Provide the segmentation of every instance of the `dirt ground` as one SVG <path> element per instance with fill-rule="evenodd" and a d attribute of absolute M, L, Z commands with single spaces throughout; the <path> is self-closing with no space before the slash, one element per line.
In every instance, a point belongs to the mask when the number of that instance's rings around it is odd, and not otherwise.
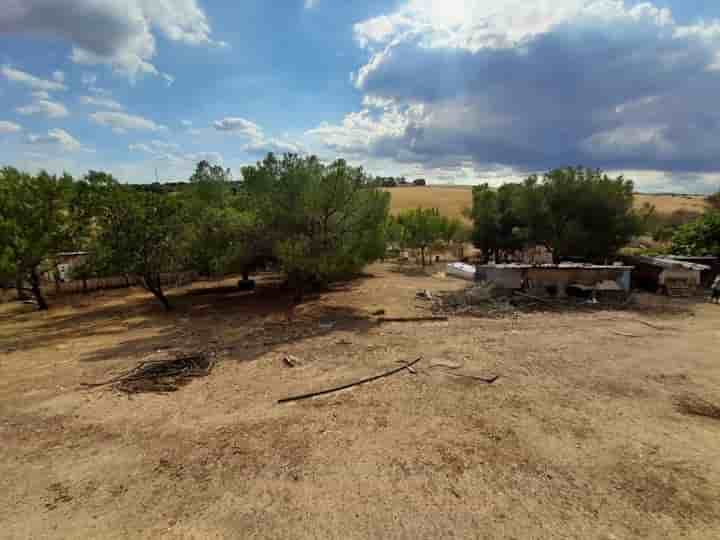
<path fill-rule="evenodd" d="M 254 294 L 217 289 L 218 284 L 200 283 L 171 295 L 178 308 L 168 315 L 143 291 L 116 291 L 65 298 L 48 313 L 36 313 L 28 305 L 0 305 L 0 538 L 150 538 L 157 539 L 254 538 L 459 538 L 720 539 L 720 423 L 711 406 L 720 404 L 720 306 L 676 300 L 626 311 L 535 312 L 500 318 L 452 317 L 446 322 L 378 324 L 370 314 L 383 308 L 389 317 L 425 314 L 425 303 L 415 299 L 415 291 L 460 289 L 465 283 L 375 265 L 368 276 L 310 300 L 290 314 L 290 298 L 279 290 L 264 287 Z M 212 373 L 168 394 L 123 394 L 107 388 L 84 388 L 80 383 L 101 381 L 166 350 L 214 351 L 219 361 Z M 275 400 L 379 373 L 421 356 L 416 374 L 405 372 L 355 388 L 306 401 L 280 405 Z M 490 386 L 466 376 L 501 376 Z M 281 359 L 290 353 L 300 364 L 289 368 Z M 707 414 L 692 414 L 703 399 Z"/>

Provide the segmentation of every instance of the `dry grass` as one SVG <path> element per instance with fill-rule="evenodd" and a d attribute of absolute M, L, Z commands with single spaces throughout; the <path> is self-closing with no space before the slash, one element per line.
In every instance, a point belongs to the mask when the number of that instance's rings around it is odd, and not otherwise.
<path fill-rule="evenodd" d="M 446 187 L 433 186 L 425 187 L 387 188 L 392 195 L 391 211 L 394 215 L 404 210 L 420 207 L 431 207 L 438 208 L 442 214 L 454 217 L 462 217 L 462 211 L 472 205 L 472 194 L 471 187 Z M 704 197 L 695 195 L 659 195 L 637 194 L 635 200 L 637 208 L 641 208 L 645 202 L 654 205 L 659 213 L 670 214 L 679 210 L 698 212 L 703 212 L 707 207 Z"/>
<path fill-rule="evenodd" d="M 383 310 L 392 318 L 428 315 L 428 304 L 415 298 L 417 290 L 448 291 L 466 287 L 460 280 L 396 272 L 387 264 L 370 267 L 368 276 L 309 299 L 287 317 L 293 296 L 260 279 L 253 295 L 232 290 L 231 283 L 198 284 L 171 293 L 177 310 L 166 314 L 152 297 L 138 288 L 56 299 L 50 312 L 39 314 L 26 305 L 0 305 L 0 538 L 204 539 L 209 538 L 391 538 L 419 540 L 443 538 L 710 539 L 720 530 L 720 467 L 717 424 L 682 415 L 673 409 L 673 396 L 715 396 L 720 379 L 717 351 L 718 306 L 676 298 L 651 310 L 523 313 L 499 319 L 456 317 L 433 323 L 378 323 L 371 314 Z M 173 351 L 215 351 L 218 360 L 212 372 L 180 386 L 176 392 L 119 394 L 106 387 L 83 388 L 81 382 L 105 381 L 159 355 L 173 356 Z M 347 383 L 394 368 L 422 355 L 416 369 L 315 399 L 278 406 L 279 398 Z M 288 355 L 300 360 L 292 369 L 282 359 Z M 477 379 L 501 375 L 492 386 Z M 612 332 L 644 336 L 631 341 Z"/>

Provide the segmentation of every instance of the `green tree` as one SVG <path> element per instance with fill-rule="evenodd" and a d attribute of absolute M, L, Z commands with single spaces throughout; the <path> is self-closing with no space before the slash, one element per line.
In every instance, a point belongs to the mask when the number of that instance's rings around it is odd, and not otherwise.
<path fill-rule="evenodd" d="M 0 245 L 4 246 L 5 273 L 14 273 L 18 281 L 18 288 L 21 289 L 24 281 L 28 280 L 39 309 L 47 311 L 48 307 L 40 286 L 41 265 L 62 246 L 66 239 L 69 221 L 67 208 L 69 195 L 72 189 L 72 179 L 68 174 L 58 177 L 42 171 L 35 176 L 24 173 L 10 167 L 0 169 Z"/>
<path fill-rule="evenodd" d="M 690 223 L 681 226 L 673 236 L 672 241 L 671 250 L 674 254 L 692 256 L 703 256 L 707 255 L 720 256 L 720 211 L 710 211 Z"/>
<path fill-rule="evenodd" d="M 181 199 L 176 196 L 137 191 L 125 186 L 117 186 L 112 190 L 99 219 L 101 229 L 96 248 L 98 263 L 106 273 L 136 276 L 147 290 L 154 294 L 166 310 L 170 310 L 171 306 L 163 290 L 162 279 L 163 274 L 183 271 L 188 268 L 189 238 L 186 207 Z"/>
<path fill-rule="evenodd" d="M 420 250 L 422 267 L 426 265 L 426 255 L 438 241 L 442 240 L 447 229 L 448 223 L 447 219 L 440 215 L 438 209 L 430 209 L 418 208 L 402 212 L 398 217 L 398 221 L 402 227 L 406 245 L 411 248 Z"/>
<path fill-rule="evenodd" d="M 262 162 L 242 170 L 243 180 L 239 195 L 246 198 L 246 206 L 254 210 L 257 229 L 263 232 L 263 239 L 255 243 L 253 251 L 259 254 L 270 252 L 279 257 L 291 285 L 296 289 L 296 300 L 300 299 L 306 286 L 311 283 L 326 283 L 358 271 L 366 264 L 383 256 L 385 251 L 386 229 L 389 205 L 389 194 L 371 186 L 362 169 L 348 166 L 342 159 L 325 166 L 315 156 L 305 157 L 289 154 L 280 159 L 270 153 Z"/>
<path fill-rule="evenodd" d="M 641 222 L 634 210 L 634 183 L 621 176 L 613 180 L 598 170 L 580 168 L 555 169 L 544 177 L 543 183 L 533 187 L 540 190 L 539 203 L 540 213 L 536 211 L 537 221 L 529 227 L 529 237 L 542 243 L 552 251 L 555 263 L 565 256 L 578 256 L 593 261 L 602 261 L 612 256 L 634 236 L 641 232 Z"/>
<path fill-rule="evenodd" d="M 612 179 L 597 170 L 578 168 L 555 169 L 540 179 L 532 175 L 522 184 L 507 184 L 495 191 L 485 185 L 475 188 L 473 209 L 471 213 L 474 223 L 474 239 L 477 246 L 487 254 L 497 254 L 501 251 L 511 251 L 532 245 L 544 245 L 551 251 L 555 262 L 569 256 L 577 256 L 593 261 L 602 261 L 612 256 L 635 235 L 641 231 L 641 220 L 633 208 L 633 183 L 621 177 Z"/>

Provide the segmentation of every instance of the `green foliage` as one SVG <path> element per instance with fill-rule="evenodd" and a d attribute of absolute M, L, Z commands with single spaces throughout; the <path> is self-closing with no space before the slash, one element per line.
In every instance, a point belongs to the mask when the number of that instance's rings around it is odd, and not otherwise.
<path fill-rule="evenodd" d="M 2 261 L 3 273 L 8 274 L 14 273 L 18 280 L 28 280 L 40 309 L 47 309 L 47 304 L 40 289 L 40 266 L 43 261 L 62 246 L 67 236 L 69 224 L 68 202 L 72 188 L 72 178 L 67 175 L 60 177 L 50 175 L 43 171 L 34 176 L 19 171 L 10 167 L 0 169 L 0 246 L 3 246 Z"/>
<path fill-rule="evenodd" d="M 674 254 L 691 256 L 703 256 L 707 255 L 720 256 L 720 211 L 710 211 L 693 221 L 680 227 L 674 235 L 672 239 L 672 251 Z"/>
<path fill-rule="evenodd" d="M 544 245 L 552 252 L 555 260 L 570 256 L 579 257 L 593 261 L 601 261 L 613 255 L 641 230 L 641 221 L 633 209 L 633 183 L 623 178 L 611 179 L 597 170 L 578 168 L 555 169 L 540 179 L 533 175 L 522 184 L 505 184 L 496 191 L 485 185 L 476 187 L 473 192 L 473 208 L 470 214 L 474 222 L 473 241 L 488 257 L 534 245 Z"/>
<path fill-rule="evenodd" d="M 242 168 L 243 180 L 240 194 L 255 212 L 258 226 L 264 232 L 263 239 L 254 247 L 258 253 L 272 252 L 279 258 L 290 280 L 300 291 L 307 282 L 328 282 L 357 272 L 366 264 L 382 256 L 385 250 L 386 228 L 390 195 L 370 186 L 362 169 L 350 167 L 342 159 L 325 166 L 315 157 L 300 157 L 296 155 L 285 155 L 281 160 L 270 154 L 255 166 Z"/>
<path fill-rule="evenodd" d="M 136 191 L 124 186 L 118 186 L 112 189 L 99 217 L 101 230 L 96 247 L 96 259 L 105 272 L 121 275 L 128 274 L 138 276 L 145 287 L 157 297 L 166 309 L 170 309 L 170 305 L 163 292 L 161 274 L 183 271 L 188 268 L 189 240 L 186 207 L 178 197 Z"/>
<path fill-rule="evenodd" d="M 438 209 L 428 209 L 418 208 L 405 211 L 398 216 L 397 220 L 402 228 L 402 235 L 405 246 L 414 249 L 420 250 L 421 256 L 421 262 L 424 267 L 426 263 L 425 255 L 440 241 L 454 235 L 456 231 L 450 231 L 450 223 L 448 219 L 440 215 Z"/>

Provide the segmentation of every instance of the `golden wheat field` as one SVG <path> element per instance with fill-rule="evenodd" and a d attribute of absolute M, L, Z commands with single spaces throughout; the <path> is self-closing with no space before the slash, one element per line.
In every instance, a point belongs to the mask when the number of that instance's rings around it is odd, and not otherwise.
<path fill-rule="evenodd" d="M 419 207 L 429 207 L 438 208 L 443 215 L 454 217 L 461 217 L 463 209 L 472 206 L 472 194 L 471 187 L 459 186 L 453 187 L 428 186 L 430 187 L 411 187 L 389 188 L 385 189 L 392 194 L 391 211 L 395 215 L 404 210 Z M 637 194 L 635 201 L 638 208 L 647 203 L 654 205 L 659 213 L 669 214 L 678 210 L 701 212 L 705 210 L 706 204 L 703 196 L 695 195 L 667 195 Z"/>

